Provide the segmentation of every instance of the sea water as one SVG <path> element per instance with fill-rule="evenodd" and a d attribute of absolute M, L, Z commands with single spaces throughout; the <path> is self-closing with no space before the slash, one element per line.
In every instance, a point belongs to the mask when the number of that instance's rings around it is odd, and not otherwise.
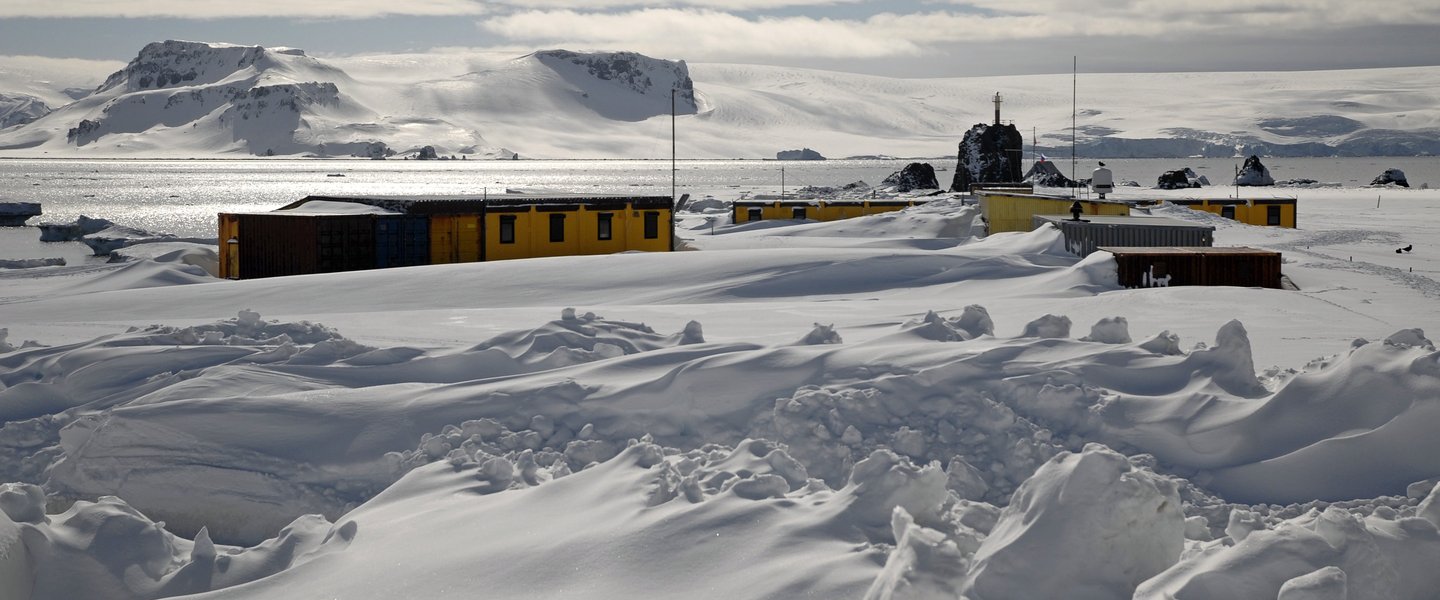
<path fill-rule="evenodd" d="M 861 180 L 874 186 L 912 160 L 832 160 L 826 161 L 684 160 L 674 164 L 665 160 L 517 160 L 403 161 L 284 159 L 216 160 L 112 160 L 0 159 L 0 200 L 41 202 L 45 214 L 34 222 L 69 222 L 81 215 L 105 218 L 121 225 L 187 237 L 215 237 L 217 213 L 269 211 L 309 195 L 399 195 L 444 194 L 480 195 L 510 191 L 659 195 L 684 194 L 728 200 L 747 195 L 789 193 L 805 186 L 838 186 Z M 1412 185 L 1440 186 L 1440 157 L 1399 158 L 1267 158 L 1266 165 L 1277 180 L 1304 178 L 1354 187 L 1364 186 L 1389 167 L 1405 171 Z M 1190 167 L 1216 185 L 1215 194 L 1222 195 L 1241 159 L 1106 159 L 1118 182 L 1128 180 L 1150 187 L 1163 171 Z M 35 228 L 0 228 L 0 258 L 62 258 L 82 260 L 87 251 L 81 244 L 41 244 Z M 1071 160 L 1051 157 L 1063 173 L 1086 177 L 1097 165 L 1094 159 Z M 953 179 L 955 158 L 918 159 L 935 166 L 942 187 Z M 1291 193 L 1279 188 L 1256 193 L 1282 194 Z"/>

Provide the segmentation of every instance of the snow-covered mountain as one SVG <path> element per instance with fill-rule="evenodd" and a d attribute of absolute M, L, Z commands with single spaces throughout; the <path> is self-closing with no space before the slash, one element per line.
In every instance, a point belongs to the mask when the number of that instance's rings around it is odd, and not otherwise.
<path fill-rule="evenodd" d="M 317 59 L 295 49 L 168 41 L 147 45 L 129 64 L 107 76 L 91 93 L 62 95 L 57 88 L 7 74 L 0 66 L 0 156 L 103 156 L 348 155 L 408 154 L 430 145 L 442 156 L 575 158 L 664 157 L 670 154 L 672 90 L 680 154 L 688 158 L 769 157 L 786 148 L 811 147 L 826 155 L 949 156 L 967 128 L 992 119 L 992 95 L 1001 92 L 1003 113 L 1039 151 L 1067 152 L 1071 142 L 1071 84 L 1069 74 L 979 78 L 905 79 L 788 68 L 660 60 L 629 52 L 582 53 L 550 49 L 518 57 L 475 51 Z M 1440 66 L 1319 72 L 1082 75 L 1075 141 L 1081 155 L 1114 157 L 1227 156 L 1250 154 L 1289 156 L 1440 154 Z"/>

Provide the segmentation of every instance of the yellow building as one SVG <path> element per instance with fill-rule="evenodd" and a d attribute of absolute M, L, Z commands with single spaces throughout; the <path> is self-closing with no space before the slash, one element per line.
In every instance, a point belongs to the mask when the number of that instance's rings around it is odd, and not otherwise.
<path fill-rule="evenodd" d="M 1226 199 L 1186 199 L 1166 200 L 1173 204 L 1220 215 L 1241 222 L 1253 225 L 1297 228 L 1297 198 L 1238 199 L 1233 197 Z"/>
<path fill-rule="evenodd" d="M 850 199 L 825 200 L 813 199 L 781 199 L 761 196 L 753 200 L 736 200 L 732 207 L 733 223 L 742 223 L 765 220 L 801 220 L 830 221 L 895 211 L 925 203 L 920 200 L 872 200 Z"/>
<path fill-rule="evenodd" d="M 310 197 L 268 213 L 219 215 L 221 277 L 236 279 L 344 271 L 387 267 L 590 254 L 604 254 L 630 250 L 651 251 L 674 250 L 673 201 L 670 197 L 569 195 L 553 196 L 502 195 L 479 197 L 457 196 L 418 196 Z"/>
<path fill-rule="evenodd" d="M 1031 231 L 1034 227 L 1033 218 L 1037 215 L 1060 215 L 1069 214 L 1072 206 L 1077 199 L 1072 197 L 1000 191 L 977 190 L 975 194 L 979 203 L 988 234 L 1017 231 Z M 1130 206 L 1122 202 L 1098 200 L 1080 200 L 1084 215 L 1129 216 Z"/>

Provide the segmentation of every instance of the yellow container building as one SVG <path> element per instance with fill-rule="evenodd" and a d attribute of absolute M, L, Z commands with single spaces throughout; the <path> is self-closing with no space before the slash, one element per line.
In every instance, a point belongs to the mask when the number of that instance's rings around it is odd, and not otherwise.
<path fill-rule="evenodd" d="M 408 196 L 310 197 L 269 213 L 219 215 L 221 277 L 237 279 L 401 266 L 608 253 L 633 250 L 667 251 L 674 250 L 673 201 L 670 197 L 567 195 L 548 196 L 502 195 L 480 197 L 458 196 Z"/>
<path fill-rule="evenodd" d="M 1227 198 L 1225 199 L 1184 199 L 1166 200 L 1173 204 L 1211 213 L 1252 225 L 1297 228 L 1297 198 L 1276 198 L 1254 199 Z"/>
<path fill-rule="evenodd" d="M 1022 193 L 1010 191 L 999 191 L 976 190 L 975 194 L 979 203 L 988 234 L 1017 231 L 1031 231 L 1034 227 L 1033 218 L 1037 215 L 1058 215 L 1069 214 L 1073 203 L 1078 199 L 1072 197 Z M 1122 202 L 1099 200 L 1080 200 L 1084 215 L 1130 216 L 1130 206 Z"/>
<path fill-rule="evenodd" d="M 732 218 L 734 224 L 766 220 L 801 220 L 832 221 L 901 210 L 907 207 L 923 204 L 924 200 L 877 200 L 845 199 L 830 200 L 808 199 L 778 199 L 761 196 L 753 200 L 740 200 L 733 203 Z"/>

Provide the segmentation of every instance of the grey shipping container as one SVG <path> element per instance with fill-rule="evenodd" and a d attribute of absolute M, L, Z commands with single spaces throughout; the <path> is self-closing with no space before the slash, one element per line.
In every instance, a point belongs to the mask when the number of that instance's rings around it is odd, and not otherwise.
<path fill-rule="evenodd" d="M 1242 247 L 1103 247 L 1099 250 L 1110 252 L 1114 255 L 1117 266 L 1117 274 L 1120 285 L 1129 288 L 1193 285 L 1281 288 L 1282 255 L 1278 252 Z"/>
<path fill-rule="evenodd" d="M 1065 239 L 1067 250 L 1079 256 L 1087 256 L 1103 246 L 1121 247 L 1208 247 L 1213 245 L 1214 227 L 1161 217 L 1084 215 L 1082 221 L 1075 221 L 1070 216 L 1054 215 L 1035 215 L 1032 219 L 1034 228 L 1051 225 L 1060 229 Z"/>

